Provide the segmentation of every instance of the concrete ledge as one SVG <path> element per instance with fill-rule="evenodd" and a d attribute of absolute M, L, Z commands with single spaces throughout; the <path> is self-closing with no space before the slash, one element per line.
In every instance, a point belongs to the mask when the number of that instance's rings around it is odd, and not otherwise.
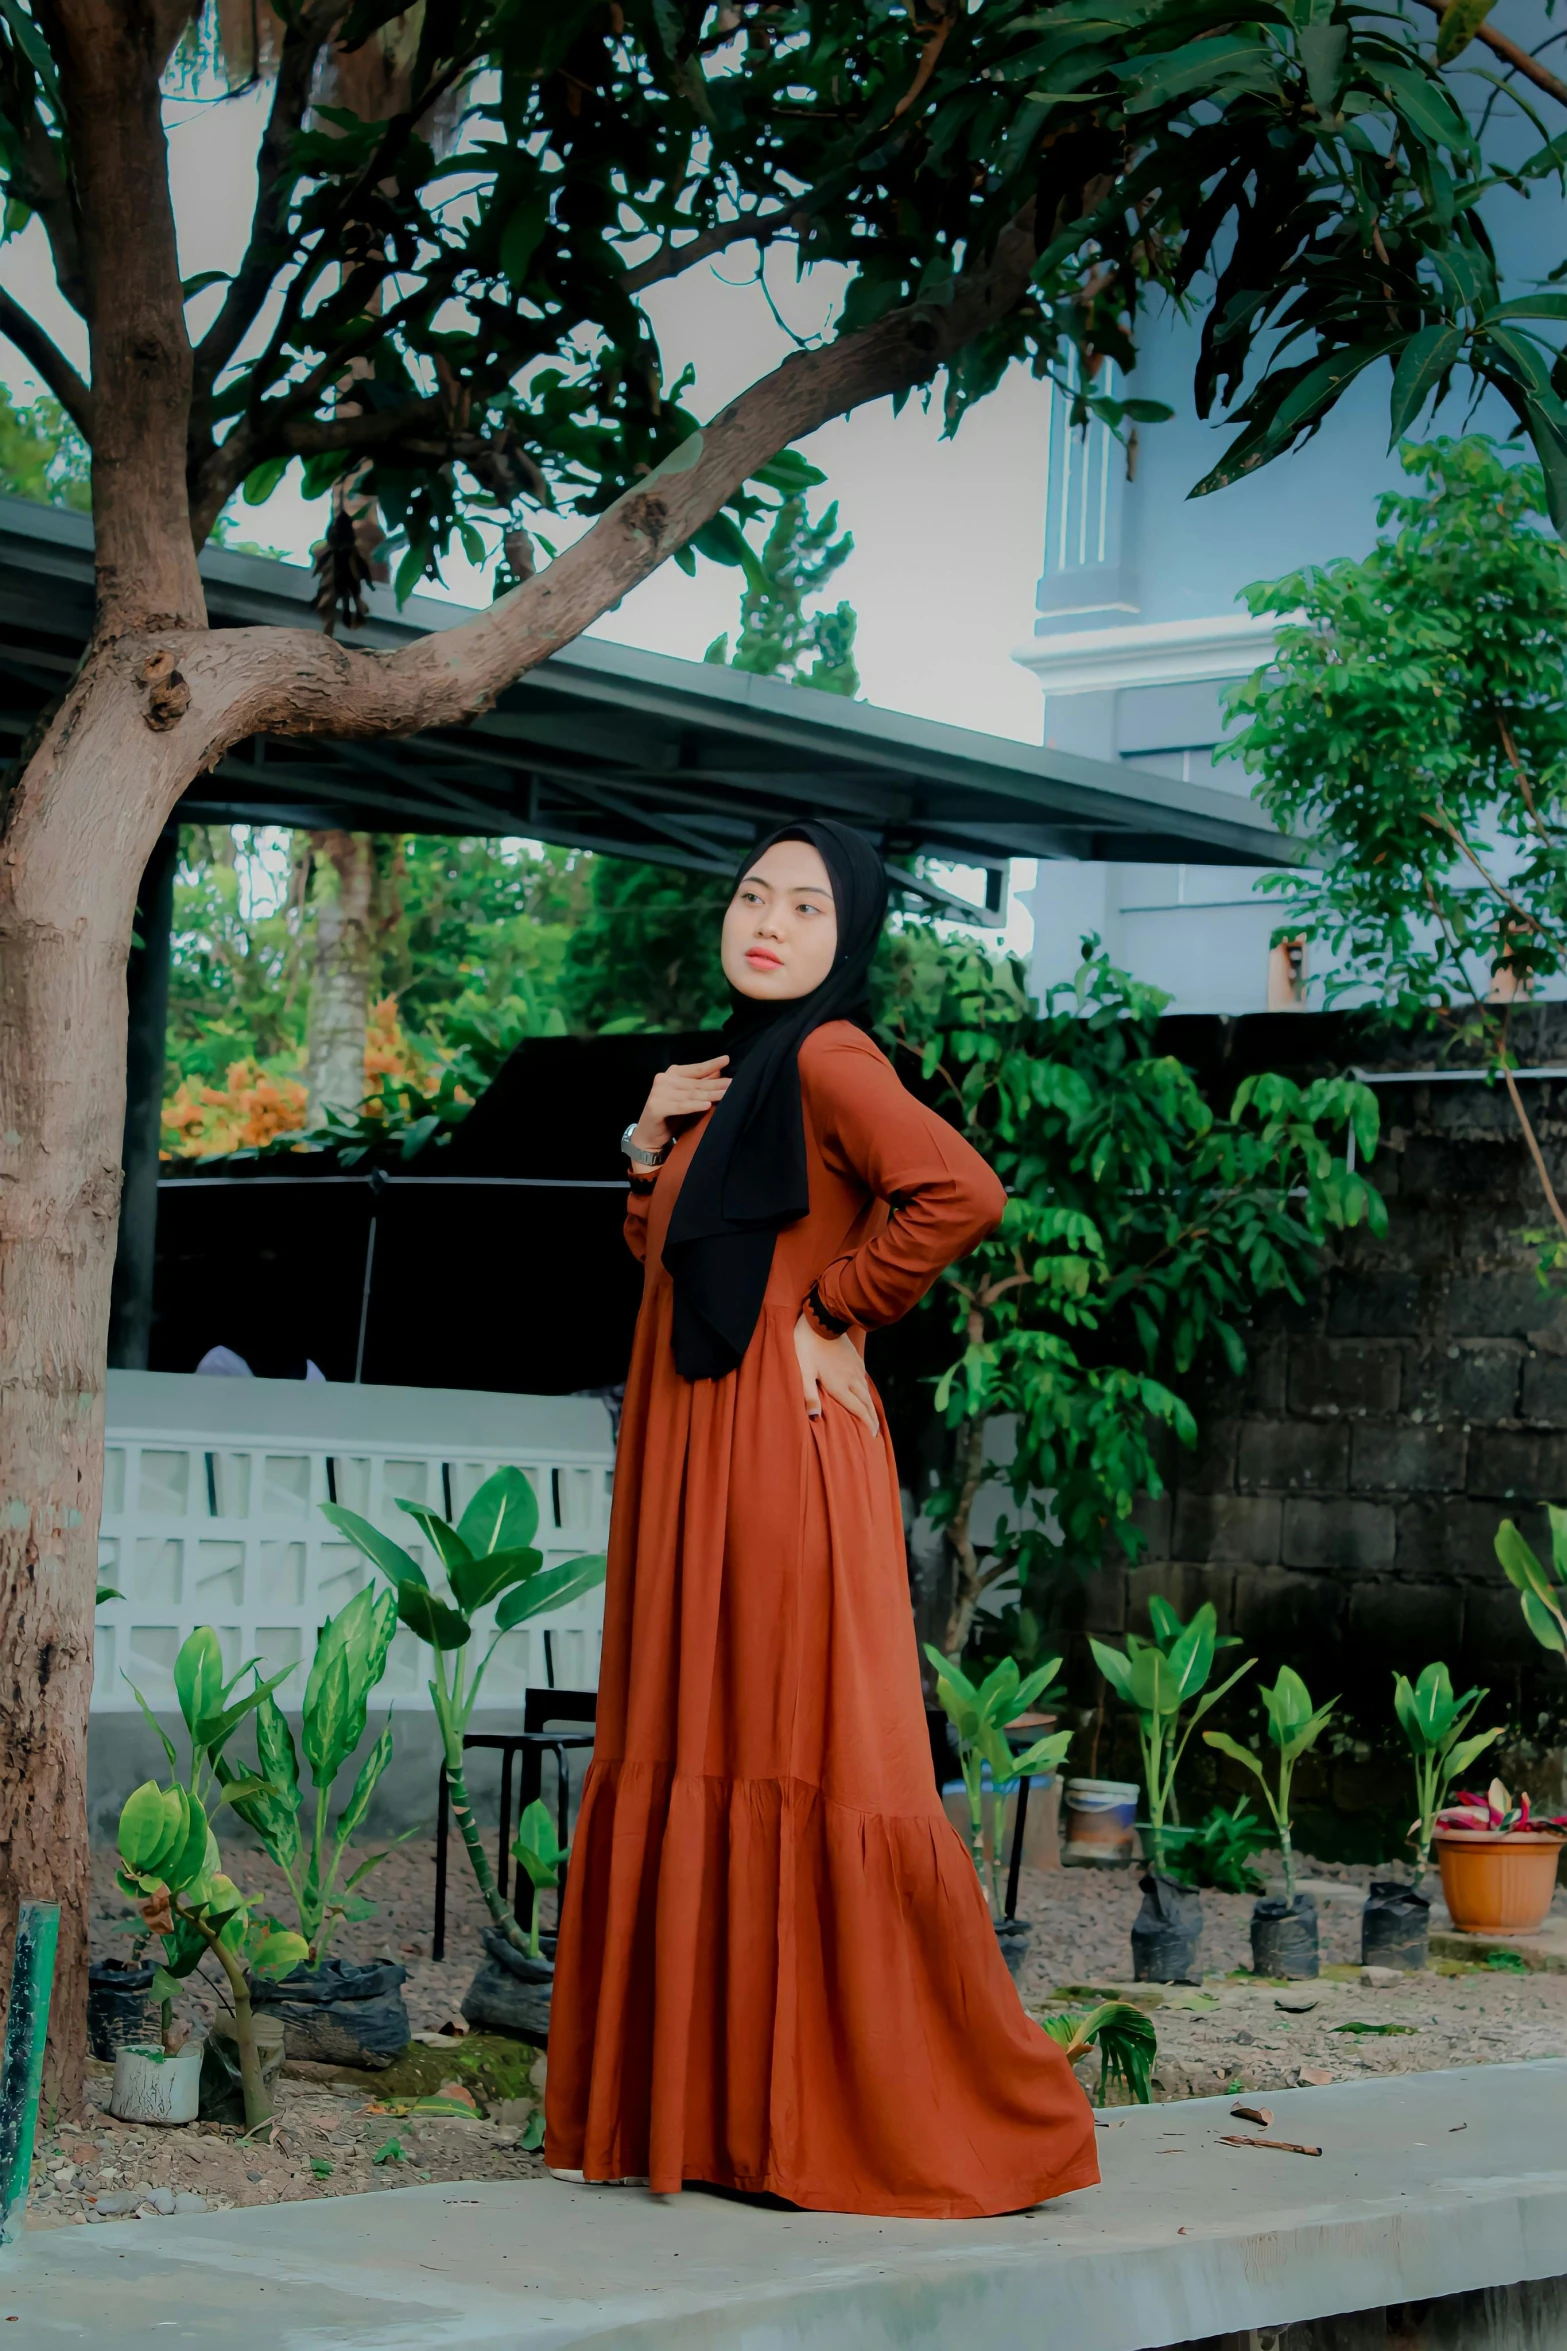
<path fill-rule="evenodd" d="M 1567 1973 L 1567 1917 L 1552 1916 L 1538 1933 L 1526 1936 L 1484 1935 L 1433 1925 L 1429 1940 L 1430 1954 L 1436 1958 L 1463 1959 L 1483 1964 L 1490 1952 L 1497 1951 L 1515 1954 L 1533 1972 Z"/>
<path fill-rule="evenodd" d="M 443 2185 L 212 2216 L 35 2233 L 0 2255 L 0 2318 L 21 2317 L 17 2346 L 90 2342 L 143 2351 L 188 2341 L 235 2351 L 570 2351 L 914 2351 L 981 2341 L 993 2351 L 1146 2351 L 1557 2278 L 1567 2271 L 1567 2060 L 1396 2077 L 1271 2095 L 1274 2136 L 1322 2145 L 1320 2159 L 1220 2145 L 1220 2133 L 1245 2130 L 1220 2099 L 1105 2114 L 1100 2139 L 1105 2183 L 1024 2217 L 943 2225 L 764 2210 L 696 2192 L 661 2201 L 637 2190 L 576 2190 L 553 2183 Z M 1468 2349 L 1505 2338 L 1468 2333 Z"/>

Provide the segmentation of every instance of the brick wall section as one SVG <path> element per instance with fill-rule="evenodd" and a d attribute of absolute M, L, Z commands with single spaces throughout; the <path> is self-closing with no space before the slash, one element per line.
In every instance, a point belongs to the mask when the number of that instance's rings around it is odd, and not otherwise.
<path fill-rule="evenodd" d="M 1532 1642 L 1493 1553 L 1494 1534 L 1504 1515 L 1519 1517 L 1538 1549 L 1547 1540 L 1542 1504 L 1567 1501 L 1567 1301 L 1542 1290 L 1525 1230 L 1548 1222 L 1540 1190 L 1505 1096 L 1478 1084 L 1381 1088 L 1383 1143 L 1370 1169 L 1390 1208 L 1385 1239 L 1356 1235 L 1332 1258 L 1303 1308 L 1264 1309 L 1252 1326 L 1249 1374 L 1204 1399 L 1200 1447 L 1171 1460 L 1170 1491 L 1140 1514 L 1149 1542 L 1140 1565 L 1105 1568 L 1085 1591 L 1082 1628 L 1107 1634 L 1145 1627 L 1148 1595 L 1163 1592 L 1184 1612 L 1206 1597 L 1270 1672 L 1289 1661 L 1321 1695 L 1341 1689 L 1368 1729 L 1387 1721 L 1392 1673 L 1444 1656 L 1456 1675 L 1485 1682 L 1526 1729 L 1567 1714 L 1567 1673 Z M 1288 1067 L 1289 1022 L 1168 1024 L 1216 1090 L 1243 1065 Z M 1567 1084 L 1524 1088 L 1549 1164 L 1567 1174 Z M 1311 1067 L 1389 1064 L 1347 1026 L 1311 1021 Z M 1530 1060 L 1567 1063 L 1567 1009 L 1531 1014 Z M 1225 1051 L 1193 1052 L 1206 1028 Z M 1267 1027 L 1267 1039 L 1238 1039 L 1238 1032 Z"/>

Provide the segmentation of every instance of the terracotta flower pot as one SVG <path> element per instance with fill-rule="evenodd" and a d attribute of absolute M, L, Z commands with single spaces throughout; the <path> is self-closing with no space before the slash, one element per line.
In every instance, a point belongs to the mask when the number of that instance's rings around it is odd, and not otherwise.
<path fill-rule="evenodd" d="M 1455 1929 L 1473 1934 L 1533 1934 L 1541 1928 L 1550 1907 L 1563 1840 L 1559 1835 L 1529 1832 L 1493 1833 L 1477 1830 L 1438 1830 L 1435 1835 L 1444 1897 Z"/>

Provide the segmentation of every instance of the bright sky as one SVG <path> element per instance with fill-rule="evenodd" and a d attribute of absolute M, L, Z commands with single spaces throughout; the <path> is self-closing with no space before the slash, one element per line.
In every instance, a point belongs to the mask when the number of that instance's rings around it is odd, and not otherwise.
<path fill-rule="evenodd" d="M 868 701 L 1018 740 L 1040 740 L 1040 690 L 1008 656 L 1030 629 L 1042 548 L 1045 442 L 1042 391 L 1016 372 L 949 441 L 914 401 L 895 419 L 887 402 L 831 425 L 799 446 L 823 471 L 856 549 L 832 585 L 859 613 L 857 656 Z M 671 378 L 689 360 L 696 368 L 695 406 L 706 415 L 783 357 L 791 346 L 754 274 L 755 254 L 743 248 L 659 293 L 653 312 Z M 233 268 L 243 248 L 264 96 L 177 102 L 167 109 L 183 276 Z M 593 635 L 691 659 L 738 620 L 740 574 L 702 561 L 693 579 L 668 563 L 595 627 Z M 44 239 L 36 221 L 0 250 L 0 281 L 40 319 L 77 363 L 85 366 L 85 336 L 54 289 Z M 242 512 L 240 532 L 303 558 L 324 525 L 325 503 L 301 499 L 296 468 L 265 508 Z M 798 285 L 787 254 L 770 264 L 768 291 L 791 328 L 809 334 L 828 318 L 837 284 L 826 274 Z M 449 591 L 466 603 L 487 601 L 487 588 L 459 556 L 448 568 Z M 41 388 L 9 346 L 0 344 L 0 374 L 19 397 Z M 197 334 L 222 294 L 217 288 L 190 306 Z M 1032 926 L 1020 916 L 1019 946 Z"/>

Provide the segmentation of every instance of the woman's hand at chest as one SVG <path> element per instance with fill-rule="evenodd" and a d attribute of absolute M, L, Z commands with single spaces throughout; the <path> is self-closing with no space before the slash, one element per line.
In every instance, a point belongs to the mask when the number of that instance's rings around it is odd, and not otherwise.
<path fill-rule="evenodd" d="M 866 1425 L 874 1436 L 880 1430 L 872 1391 L 863 1359 L 847 1333 L 829 1340 L 816 1332 L 803 1314 L 794 1327 L 794 1342 L 808 1415 L 820 1417 L 822 1389 Z"/>
<path fill-rule="evenodd" d="M 723 1055 L 692 1065 L 672 1065 L 657 1075 L 634 1131 L 634 1138 L 646 1151 L 661 1150 L 673 1140 L 677 1126 L 711 1110 L 727 1091 L 730 1080 L 723 1075 L 729 1056 Z"/>

